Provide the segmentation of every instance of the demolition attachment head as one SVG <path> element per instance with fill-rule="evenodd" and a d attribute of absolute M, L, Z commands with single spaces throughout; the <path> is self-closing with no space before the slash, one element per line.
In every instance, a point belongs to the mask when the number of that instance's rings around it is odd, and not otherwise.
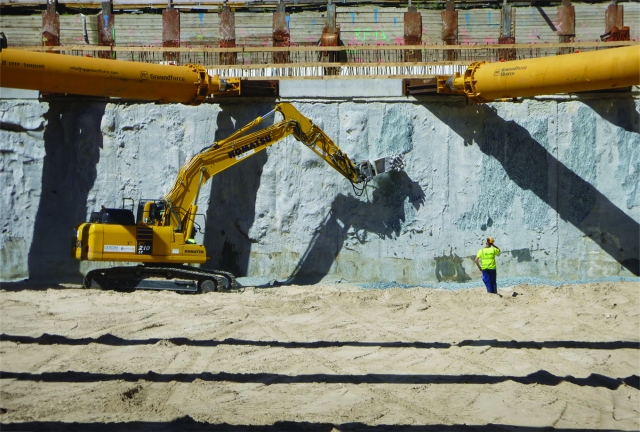
<path fill-rule="evenodd" d="M 374 177 L 380 174 L 392 171 L 402 171 L 405 165 L 403 154 L 397 154 L 395 155 L 375 160 L 370 160 L 362 161 L 359 165 L 359 169 L 364 181 L 368 182 Z"/>

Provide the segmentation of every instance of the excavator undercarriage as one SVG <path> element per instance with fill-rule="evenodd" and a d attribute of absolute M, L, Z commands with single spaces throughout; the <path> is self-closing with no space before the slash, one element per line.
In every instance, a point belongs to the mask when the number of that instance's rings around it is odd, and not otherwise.
<path fill-rule="evenodd" d="M 83 284 L 85 288 L 111 289 L 121 291 L 130 291 L 139 289 L 152 290 L 170 290 L 182 293 L 205 293 L 217 291 L 226 291 L 236 287 L 237 283 L 233 274 L 217 270 L 208 270 L 186 265 L 144 265 L 115 267 L 89 271 L 85 276 Z"/>

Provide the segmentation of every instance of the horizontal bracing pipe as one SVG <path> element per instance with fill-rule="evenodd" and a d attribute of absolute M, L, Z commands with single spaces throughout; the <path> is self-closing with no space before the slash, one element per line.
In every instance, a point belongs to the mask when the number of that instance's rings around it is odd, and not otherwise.
<path fill-rule="evenodd" d="M 13 49 L 3 49 L 0 53 L 0 85 L 4 87 L 34 90 L 46 93 L 83 95 L 105 97 L 113 97 L 195 105 L 201 103 L 206 97 L 221 94 L 240 94 L 240 80 L 235 78 L 221 79 L 217 76 L 209 76 L 205 68 L 199 65 L 173 66 L 105 59 L 101 59 L 46 53 L 42 53 Z"/>
<path fill-rule="evenodd" d="M 494 100 L 564 93 L 622 88 L 640 84 L 640 45 L 602 50 L 583 53 L 576 53 L 542 58 L 501 62 L 476 62 L 470 65 L 464 73 L 451 76 L 438 76 L 438 93 L 454 93 L 466 95 L 470 100 L 480 103 Z"/>

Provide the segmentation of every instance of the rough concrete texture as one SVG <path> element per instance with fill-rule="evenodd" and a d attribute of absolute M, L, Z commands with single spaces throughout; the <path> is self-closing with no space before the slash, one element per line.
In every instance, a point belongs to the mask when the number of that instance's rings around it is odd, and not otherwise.
<path fill-rule="evenodd" d="M 213 258 L 206 266 L 230 270 L 239 275 L 305 283 L 327 281 L 418 283 L 464 281 L 480 277 L 471 260 L 487 236 L 494 236 L 503 253 L 499 260 L 499 277 L 533 276 L 550 279 L 575 279 L 638 275 L 640 231 L 640 101 L 625 94 L 598 98 L 525 100 L 517 103 L 467 105 L 459 99 L 340 101 L 305 100 L 294 104 L 318 124 L 353 159 L 373 158 L 399 152 L 406 152 L 406 170 L 373 180 L 362 197 L 356 197 L 350 183 L 292 137 L 212 178 L 201 198 L 199 223 L 205 232 L 199 236 Z M 170 188 L 181 165 L 198 150 L 273 108 L 273 101 L 228 102 L 198 106 L 113 103 L 90 101 L 52 101 L 0 100 L 0 174 L 3 180 L 0 237 L 3 281 L 25 279 L 80 282 L 80 274 L 97 265 L 74 261 L 69 255 L 72 227 L 103 205 L 120 207 L 124 198 L 160 198 Z"/>

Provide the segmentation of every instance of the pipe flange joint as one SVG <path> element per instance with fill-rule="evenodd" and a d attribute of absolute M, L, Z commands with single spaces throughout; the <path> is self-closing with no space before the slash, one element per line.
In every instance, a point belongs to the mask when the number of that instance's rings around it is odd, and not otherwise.
<path fill-rule="evenodd" d="M 202 65 L 188 64 L 185 66 L 188 67 L 197 74 L 197 80 L 195 83 L 197 87 L 195 96 L 186 104 L 194 105 L 198 105 L 205 100 L 209 93 L 209 76 L 206 69 Z"/>
<path fill-rule="evenodd" d="M 478 103 L 484 102 L 483 98 L 479 95 L 481 94 L 477 92 L 476 85 L 477 79 L 475 78 L 475 74 L 478 69 L 483 65 L 489 62 L 485 61 L 481 61 L 479 62 L 475 62 L 470 65 L 465 72 L 464 77 L 464 92 L 469 99 L 473 102 Z"/>

